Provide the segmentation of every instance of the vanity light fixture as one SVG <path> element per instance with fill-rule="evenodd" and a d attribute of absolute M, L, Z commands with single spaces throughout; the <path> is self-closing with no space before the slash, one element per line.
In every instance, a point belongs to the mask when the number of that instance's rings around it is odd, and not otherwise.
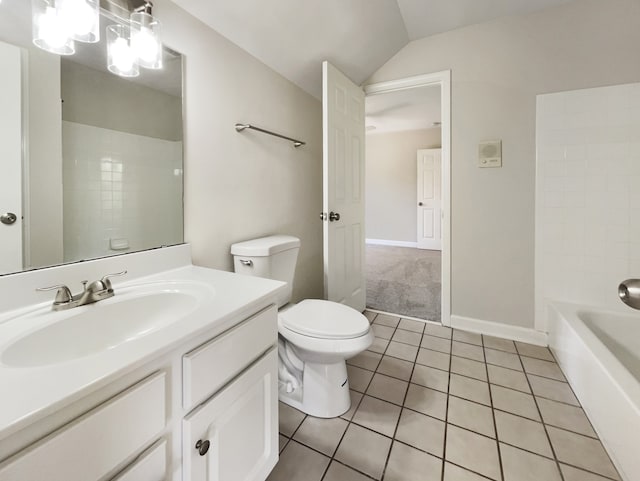
<path fill-rule="evenodd" d="M 100 4 L 99 0 L 56 0 L 56 6 L 61 20 L 70 37 L 74 40 L 87 43 L 96 43 L 100 41 Z"/>
<path fill-rule="evenodd" d="M 145 68 L 152 69 L 162 69 L 162 45 L 160 37 L 161 28 L 161 24 L 152 14 L 152 3 L 147 1 L 144 5 L 138 8 L 132 13 L 130 18 L 131 30 L 131 44 L 137 56 L 139 65 Z"/>
<path fill-rule="evenodd" d="M 32 33 L 33 43 L 40 48 L 49 52 L 61 55 L 71 55 L 75 53 L 75 45 L 73 40 L 70 36 L 58 6 L 53 0 L 32 0 Z"/>
<path fill-rule="evenodd" d="M 131 42 L 130 27 L 123 25 L 111 25 L 107 27 L 107 46 L 108 70 L 117 75 L 124 77 L 135 77 L 139 76 L 139 68 L 136 55 L 132 47 Z"/>

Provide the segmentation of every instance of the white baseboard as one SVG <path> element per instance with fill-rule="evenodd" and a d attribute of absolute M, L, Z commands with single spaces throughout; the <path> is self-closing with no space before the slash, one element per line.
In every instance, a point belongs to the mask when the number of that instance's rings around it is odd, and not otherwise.
<path fill-rule="evenodd" d="M 547 333 L 528 328 L 466 317 L 454 315 L 451 315 L 451 327 L 487 335 L 519 341 L 542 346 L 548 346 L 548 337 Z"/>
<path fill-rule="evenodd" d="M 366 244 L 391 246 L 404 247 L 417 248 L 417 242 L 401 241 L 390 240 L 378 239 L 365 239 Z"/>

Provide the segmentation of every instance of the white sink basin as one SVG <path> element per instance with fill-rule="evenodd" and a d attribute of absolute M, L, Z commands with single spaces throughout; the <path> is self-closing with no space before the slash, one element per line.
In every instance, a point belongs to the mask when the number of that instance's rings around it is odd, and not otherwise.
<path fill-rule="evenodd" d="M 4 365 L 12 367 L 32 367 L 48 365 L 81 358 L 116 348 L 122 344 L 136 340 L 176 322 L 197 309 L 207 294 L 211 297 L 212 291 L 197 284 L 181 283 L 173 284 L 147 285 L 116 290 L 115 297 L 89 305 L 58 312 L 36 312 L 24 317 L 29 318 L 50 316 L 52 320 L 8 344 L 0 355 L 0 360 Z"/>

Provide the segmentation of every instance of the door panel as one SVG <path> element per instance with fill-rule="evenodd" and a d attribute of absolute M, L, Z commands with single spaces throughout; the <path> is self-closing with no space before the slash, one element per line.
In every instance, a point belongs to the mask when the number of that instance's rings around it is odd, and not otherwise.
<path fill-rule="evenodd" d="M 417 151 L 417 210 L 417 242 L 418 248 L 424 249 L 441 250 L 442 246 L 441 229 L 442 202 L 441 197 L 441 149 L 423 149 Z"/>
<path fill-rule="evenodd" d="M 325 297 L 330 300 L 343 303 L 361 311 L 365 309 L 364 229 L 364 92 L 328 62 L 323 62 L 323 210 L 328 214 L 332 212 L 340 215 L 339 219 L 331 220 L 327 218 L 324 224 L 324 277 Z"/>
<path fill-rule="evenodd" d="M 0 98 L 0 158 L 2 162 L 2 175 L 0 175 L 0 216 L 9 213 L 15 214 L 16 218 L 15 222 L 8 224 L 0 223 L 0 274 L 22 270 L 22 134 L 21 53 L 20 48 L 0 42 L 0 90 L 2 94 Z"/>

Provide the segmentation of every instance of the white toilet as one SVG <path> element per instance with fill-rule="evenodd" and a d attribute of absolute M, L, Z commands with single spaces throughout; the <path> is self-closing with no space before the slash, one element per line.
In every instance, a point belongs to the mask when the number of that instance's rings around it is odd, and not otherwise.
<path fill-rule="evenodd" d="M 374 337 L 367 318 L 356 310 L 342 304 L 325 300 L 311 299 L 304 300 L 297 304 L 289 304 L 300 242 L 297 237 L 276 235 L 234 244 L 230 247 L 234 259 L 234 268 L 237 273 L 273 279 L 287 282 L 287 290 L 278 298 L 279 363 L 279 397 L 281 401 L 313 416 L 325 418 L 337 417 L 350 409 L 349 386 L 345 361 L 370 347 Z"/>

